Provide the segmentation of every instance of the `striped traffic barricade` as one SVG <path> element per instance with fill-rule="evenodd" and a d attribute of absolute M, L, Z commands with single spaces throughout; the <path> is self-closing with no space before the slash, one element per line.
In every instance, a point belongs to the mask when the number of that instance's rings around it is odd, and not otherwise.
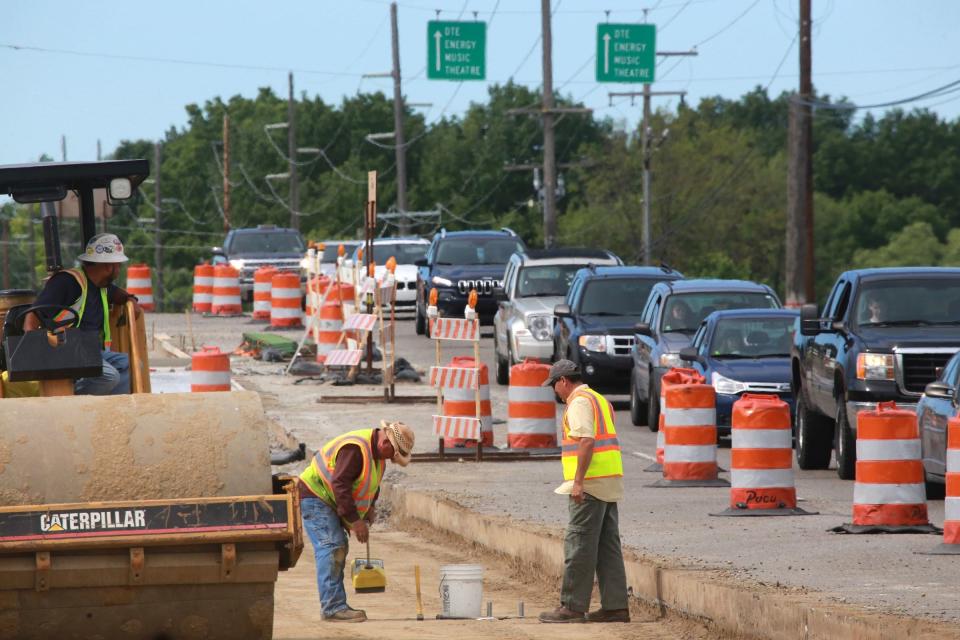
<path fill-rule="evenodd" d="M 254 273 L 253 294 L 253 311 L 252 318 L 258 320 L 270 320 L 271 316 L 271 304 L 272 278 L 277 270 L 273 267 L 259 267 Z"/>
<path fill-rule="evenodd" d="M 477 391 L 469 388 L 446 387 L 442 389 L 442 412 L 444 416 L 476 418 L 476 401 Z M 479 363 L 479 393 L 480 405 L 481 443 L 485 446 L 493 446 L 492 412 L 490 394 L 488 369 L 486 364 Z M 478 362 L 471 357 L 459 356 L 451 359 L 450 367 L 459 368 L 478 369 Z M 451 437 L 444 440 L 444 447 L 476 447 L 476 439 Z"/>
<path fill-rule="evenodd" d="M 954 417 L 948 420 L 946 460 L 944 511 L 943 542 L 934 549 L 920 553 L 939 555 L 960 555 L 960 418 Z"/>
<path fill-rule="evenodd" d="M 876 409 L 861 411 L 857 416 L 856 464 L 853 503 L 853 521 L 831 530 L 843 533 L 940 533 L 928 521 L 924 471 L 921 458 L 921 447 L 916 415 L 912 411 L 898 409 L 894 401 L 879 403 Z"/>
<path fill-rule="evenodd" d="M 663 424 L 660 428 L 664 431 L 663 478 L 650 486 L 657 487 L 712 487 L 729 486 L 729 482 L 718 477 L 717 452 L 716 395 L 713 386 L 706 384 L 702 375 L 694 369 L 673 368 L 661 378 L 661 387 Z"/>
<path fill-rule="evenodd" d="M 776 395 L 764 394 L 745 394 L 733 404 L 731 432 L 730 503 L 726 510 L 710 515 L 723 516 L 753 516 L 814 515 L 796 507 L 796 492 L 794 480 L 791 415 L 790 406 Z"/>
<path fill-rule="evenodd" d="M 191 355 L 191 392 L 204 392 L 231 391 L 231 378 L 230 357 L 228 353 L 221 352 L 218 347 L 204 347 L 200 351 Z"/>
<path fill-rule="evenodd" d="M 225 316 L 234 316 L 242 314 L 242 306 L 238 270 L 229 265 L 216 265 L 214 269 L 213 287 L 211 309 L 212 315 Z"/>
<path fill-rule="evenodd" d="M 200 313 L 207 313 L 211 312 L 213 288 L 215 267 L 205 263 L 195 266 L 194 271 L 193 296 L 192 303 L 193 311 Z"/>
<path fill-rule="evenodd" d="M 511 367 L 509 373 L 507 434 L 508 447 L 512 449 L 539 448 L 554 448 L 558 447 L 556 414 L 557 406 L 554 388 L 541 386 L 549 375 L 550 366 L 530 358 Z"/>
<path fill-rule="evenodd" d="M 127 292 L 137 297 L 139 304 L 144 311 L 153 311 L 155 307 L 154 302 L 151 273 L 151 268 L 145 264 L 131 264 L 127 270 L 126 288 Z"/>
<path fill-rule="evenodd" d="M 284 272 L 275 272 L 271 279 L 271 305 L 270 324 L 271 328 L 296 328 L 302 326 L 302 317 L 300 279 L 298 273 Z"/>

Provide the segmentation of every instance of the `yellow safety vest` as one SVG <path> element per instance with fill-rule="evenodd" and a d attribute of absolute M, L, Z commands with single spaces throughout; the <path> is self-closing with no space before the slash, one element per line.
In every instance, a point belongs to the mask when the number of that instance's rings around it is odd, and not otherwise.
<path fill-rule="evenodd" d="M 323 501 L 331 507 L 337 507 L 332 484 L 337 455 L 342 447 L 351 444 L 359 446 L 363 457 L 363 465 L 361 475 L 354 481 L 352 493 L 360 518 L 363 519 L 373 503 L 384 471 L 385 461 L 374 459 L 371 441 L 374 429 L 363 429 L 345 433 L 329 441 L 316 453 L 307 469 L 300 475 L 300 479 Z"/>
<path fill-rule="evenodd" d="M 70 307 L 77 315 L 77 326 L 79 326 L 85 310 L 87 298 L 88 286 L 88 280 L 85 272 L 81 269 L 66 269 L 65 272 L 73 276 L 77 281 L 81 288 L 81 295 Z M 109 321 L 109 306 L 106 289 L 101 287 L 100 291 L 103 308 L 103 323 L 102 336 L 104 347 L 108 350 L 112 345 Z M 65 311 L 58 314 L 55 318 L 58 322 L 68 315 Z"/>
<path fill-rule="evenodd" d="M 568 399 L 568 406 L 576 398 L 584 397 L 589 400 L 593 409 L 594 421 L 594 448 L 592 458 L 584 479 L 591 479 L 611 477 L 622 477 L 623 471 L 620 445 L 616 434 L 613 409 L 608 400 L 600 394 L 583 384 Z M 579 440 L 570 437 L 567 413 L 565 411 L 562 422 L 563 436 L 561 447 L 561 457 L 564 480 L 569 481 L 575 479 L 577 469 Z"/>

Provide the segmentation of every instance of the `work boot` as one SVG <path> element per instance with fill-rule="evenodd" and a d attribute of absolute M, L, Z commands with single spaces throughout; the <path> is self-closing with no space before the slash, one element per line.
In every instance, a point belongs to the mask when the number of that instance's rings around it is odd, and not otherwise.
<path fill-rule="evenodd" d="M 545 623 L 582 623 L 586 621 L 583 613 L 574 611 L 562 606 L 553 610 L 540 613 L 539 620 Z"/>
<path fill-rule="evenodd" d="M 630 622 L 629 609 L 608 610 L 600 609 L 586 614 L 586 621 L 592 623 L 618 622 L 625 623 Z"/>
<path fill-rule="evenodd" d="M 363 622 L 367 620 L 366 613 L 362 610 L 358 610 L 348 607 L 328 616 L 323 617 L 324 621 L 333 622 Z"/>

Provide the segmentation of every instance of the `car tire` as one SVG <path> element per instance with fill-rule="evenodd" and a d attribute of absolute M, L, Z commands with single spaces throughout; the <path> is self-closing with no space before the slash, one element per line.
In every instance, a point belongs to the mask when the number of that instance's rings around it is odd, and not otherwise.
<path fill-rule="evenodd" d="M 799 468 L 804 470 L 827 469 L 829 465 L 832 448 L 832 434 L 833 430 L 828 419 L 808 409 L 802 391 L 798 389 L 796 396 L 795 426 L 796 450 L 796 457 Z"/>
<path fill-rule="evenodd" d="M 929 500 L 941 500 L 945 499 L 946 492 L 945 479 L 940 481 L 931 479 L 931 476 L 925 472 L 925 486 L 926 498 Z"/>
<path fill-rule="evenodd" d="M 648 408 L 645 403 L 642 403 L 639 399 L 636 387 L 635 378 L 631 371 L 630 390 L 630 415 L 633 426 L 643 426 L 646 422 Z"/>
<path fill-rule="evenodd" d="M 415 329 L 416 335 L 424 335 L 426 332 L 426 324 L 424 316 L 420 312 L 420 307 L 418 303 L 416 306 Z"/>
<path fill-rule="evenodd" d="M 647 407 L 647 426 L 651 432 L 655 432 L 659 431 L 659 427 L 660 407 L 659 398 L 652 372 L 651 373 L 649 387 Z"/>
<path fill-rule="evenodd" d="M 855 479 L 856 459 L 856 440 L 848 421 L 845 396 L 841 393 L 837 401 L 837 417 L 835 423 L 834 436 L 835 440 L 834 445 L 838 476 L 844 480 L 851 480 Z"/>
<path fill-rule="evenodd" d="M 506 359 L 501 358 L 498 352 L 496 337 L 494 338 L 495 360 L 495 376 L 497 384 L 502 385 L 509 385 L 509 370 L 510 366 L 509 357 L 509 351 Z"/>

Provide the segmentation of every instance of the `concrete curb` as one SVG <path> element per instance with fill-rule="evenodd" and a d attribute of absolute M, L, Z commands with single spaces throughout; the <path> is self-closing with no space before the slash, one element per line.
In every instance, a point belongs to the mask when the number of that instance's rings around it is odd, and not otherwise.
<path fill-rule="evenodd" d="M 784 640 L 844 639 L 849 640 L 895 640 L 908 637 L 914 640 L 928 640 L 960 637 L 960 625 L 873 612 L 854 606 L 830 603 L 817 593 L 796 593 L 722 576 L 717 571 L 664 567 L 649 559 L 630 558 L 626 558 L 627 581 L 635 597 L 657 606 L 663 606 L 681 615 L 707 622 L 719 631 L 739 637 Z M 523 526 L 504 518 L 484 515 L 471 511 L 451 500 L 427 493 L 405 490 L 397 485 L 385 485 L 382 490 L 393 515 L 414 520 L 517 559 L 549 574 L 559 576 L 563 569 L 563 543 L 560 531 L 552 532 Z"/>

